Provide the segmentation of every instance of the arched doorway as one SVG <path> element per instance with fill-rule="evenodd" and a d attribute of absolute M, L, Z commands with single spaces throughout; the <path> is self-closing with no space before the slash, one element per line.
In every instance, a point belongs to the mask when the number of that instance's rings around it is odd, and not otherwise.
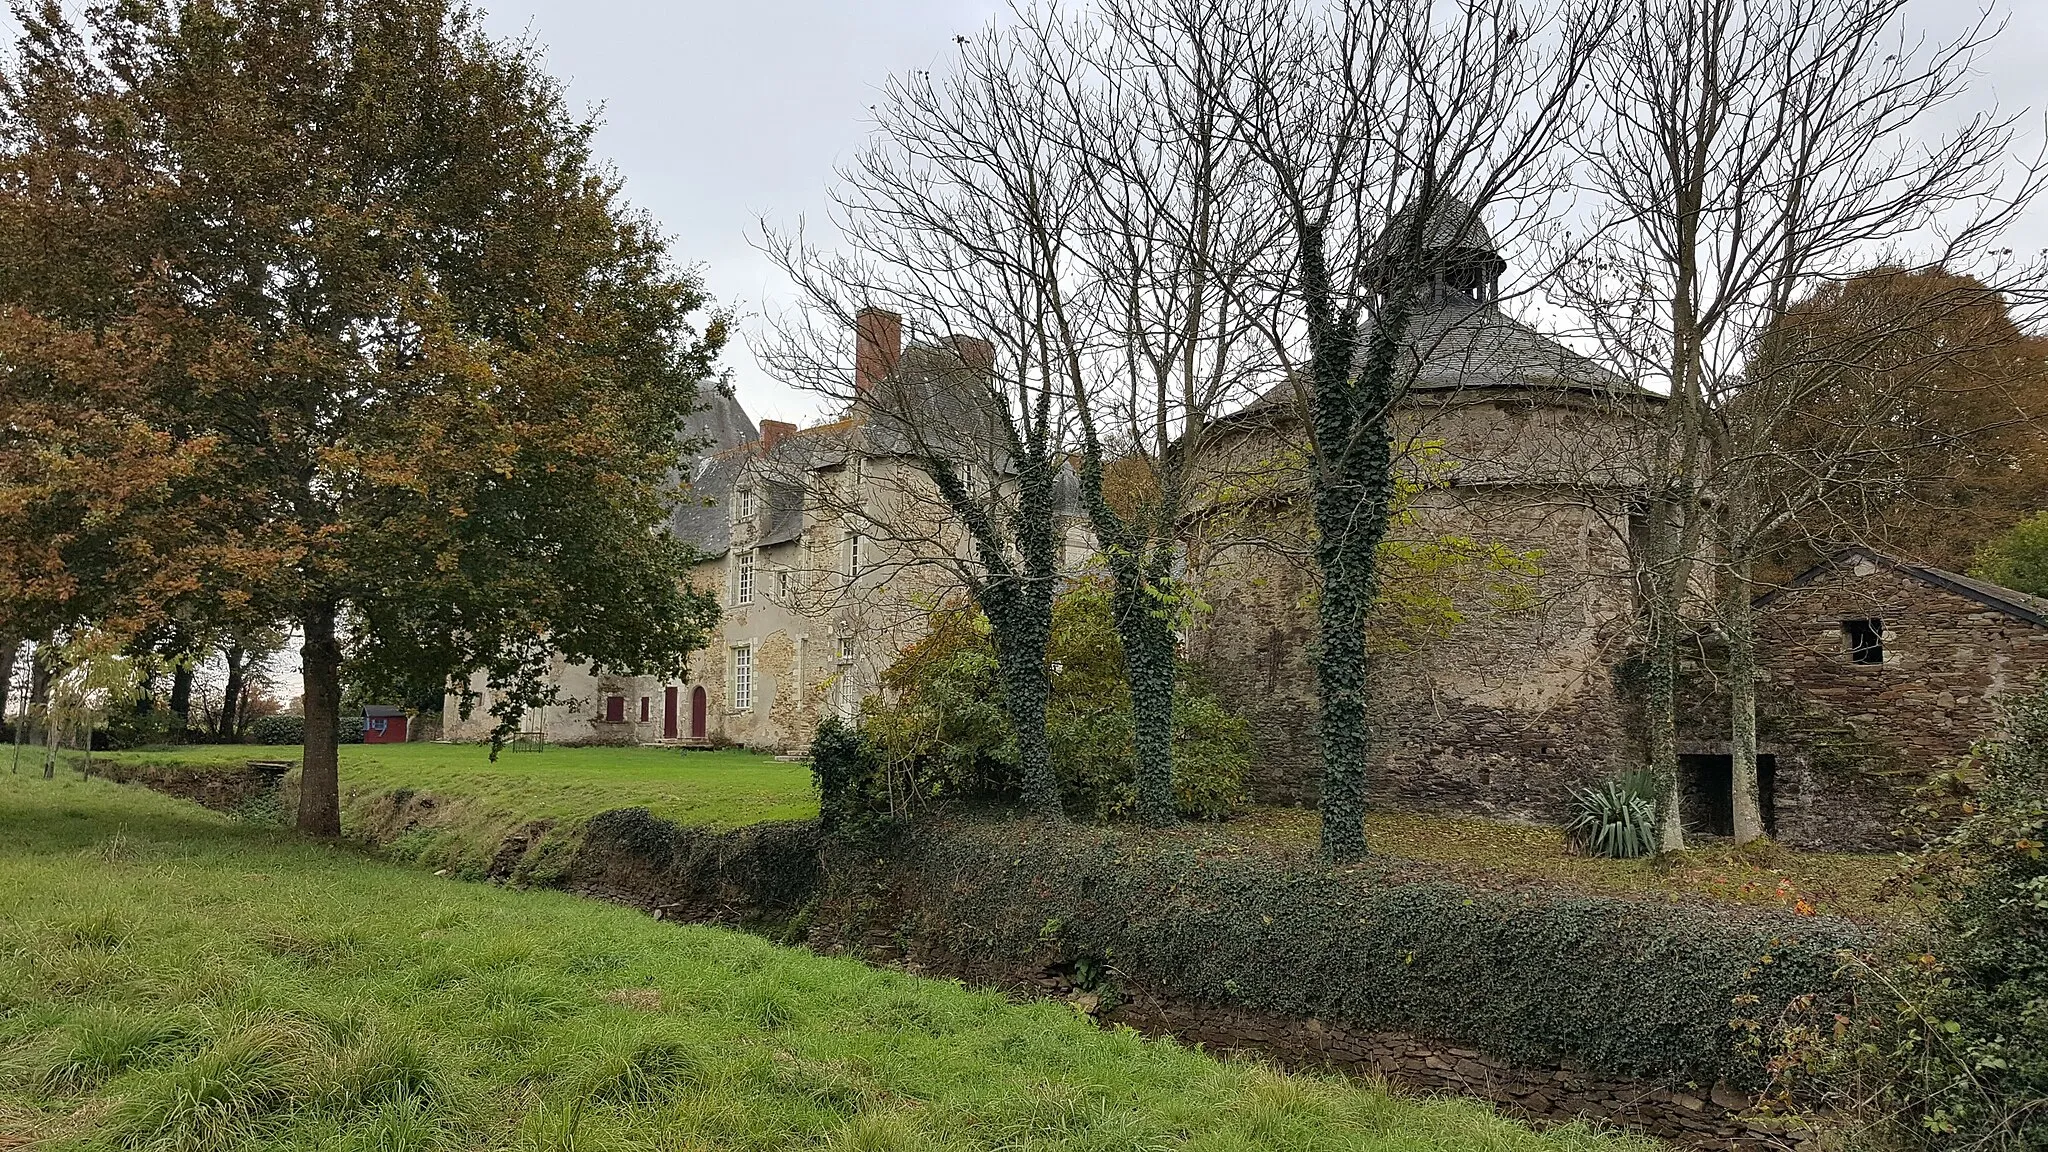
<path fill-rule="evenodd" d="M 690 735 L 694 739 L 701 739 L 706 737 L 707 711 L 707 696 L 705 688 L 700 685 L 693 688 L 691 699 Z"/>

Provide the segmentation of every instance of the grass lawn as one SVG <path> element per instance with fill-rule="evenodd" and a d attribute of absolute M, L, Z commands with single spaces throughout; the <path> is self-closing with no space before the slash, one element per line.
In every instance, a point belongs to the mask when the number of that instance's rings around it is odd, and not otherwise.
<path fill-rule="evenodd" d="M 1656 895 L 1695 896 L 1865 919 L 1899 919 L 1921 910 L 1914 898 L 1884 894 L 1885 882 L 1899 870 L 1894 856 L 1801 852 L 1763 843 L 1740 849 L 1716 843 L 1660 858 L 1619 860 L 1573 855 L 1560 829 L 1478 819 L 1398 813 L 1374 813 L 1368 816 L 1367 840 L 1374 853 L 1428 862 L 1475 885 L 1552 884 L 1587 890 Z M 1292 845 L 1313 845 L 1319 832 L 1315 812 L 1292 809 L 1259 809 L 1227 826 L 1235 837 Z"/>
<path fill-rule="evenodd" d="M 365 795 L 404 788 L 448 798 L 461 798 L 523 820 L 580 821 L 608 809 L 641 806 L 680 824 L 730 828 L 769 820 L 806 818 L 817 815 L 817 797 L 807 765 L 779 763 L 769 756 L 741 751 L 686 751 L 649 747 L 552 747 L 536 752 L 503 751 L 493 763 L 484 745 L 412 743 L 387 745 L 345 745 L 340 750 L 341 791 Z M 219 745 L 106 753 L 110 759 L 165 765 L 238 765 L 253 759 L 300 760 L 299 747 Z"/>
<path fill-rule="evenodd" d="M 1362 1084 L 1282 1073 L 1094 1027 L 1058 1003 L 1010 1004 L 1000 996 L 777 947 L 742 933 L 661 924 L 620 908 L 556 893 L 457 883 L 220 817 L 137 788 L 0 774 L 0 1148 L 251 1149 L 763 1150 L 801 1147 L 900 1152 L 952 1150 L 1312 1149 L 1613 1150 L 1651 1147 L 1572 1128 L 1536 1135 L 1471 1102 L 1399 1100 Z"/>

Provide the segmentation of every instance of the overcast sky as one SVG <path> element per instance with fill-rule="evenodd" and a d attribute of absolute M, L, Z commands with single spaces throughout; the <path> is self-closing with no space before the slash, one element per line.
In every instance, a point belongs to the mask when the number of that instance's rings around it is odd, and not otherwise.
<path fill-rule="evenodd" d="M 629 197 L 660 220 L 681 259 L 702 263 L 711 292 L 750 320 L 788 300 L 779 275 L 748 245 L 761 215 L 783 224 L 823 217 L 832 171 L 862 142 L 879 85 L 892 73 L 948 65 L 954 36 L 981 28 L 1005 6 L 998 0 L 500 0 L 488 9 L 488 24 L 501 35 L 528 35 L 545 48 L 550 71 L 564 81 L 575 106 L 602 106 L 604 122 L 596 147 L 624 176 Z M 1987 61 L 1973 97 L 2035 112 L 2028 131 L 2038 140 L 2048 89 L 2048 0 L 2009 0 L 2010 25 Z M 761 372 L 740 339 L 727 352 L 741 400 L 753 417 L 802 420 L 815 414 L 816 399 L 786 389 Z M 1909 17 L 1935 36 L 1952 35 L 1980 10 L 1971 0 L 1912 0 Z M 2048 247 L 2048 221 L 2031 221 L 2015 237 L 2016 247 Z"/>
<path fill-rule="evenodd" d="M 574 107 L 601 106 L 605 124 L 595 146 L 625 177 L 628 197 L 659 219 L 680 258 L 703 265 L 708 286 L 720 301 L 752 317 L 786 299 L 778 274 L 748 245 L 760 217 L 791 225 L 801 215 L 822 219 L 832 170 L 862 142 L 880 85 L 891 73 L 944 66 L 954 50 L 952 37 L 982 27 L 1003 5 L 997 0 L 505 0 L 486 5 L 488 26 L 501 35 L 526 35 L 545 48 L 549 71 L 565 82 Z M 742 340 L 734 340 L 727 355 L 743 403 L 752 417 L 800 420 L 815 412 L 816 398 L 784 388 L 756 368 Z"/>

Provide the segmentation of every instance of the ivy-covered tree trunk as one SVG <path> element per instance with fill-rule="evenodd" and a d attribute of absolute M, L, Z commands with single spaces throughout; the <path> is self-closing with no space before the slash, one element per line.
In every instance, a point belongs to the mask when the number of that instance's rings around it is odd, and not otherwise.
<path fill-rule="evenodd" d="M 194 678 L 194 672 L 189 655 L 177 656 L 172 675 L 172 682 L 168 703 L 169 711 L 175 718 L 180 735 L 189 728 L 190 699 Z"/>
<path fill-rule="evenodd" d="M 1375 324 L 1364 362 L 1353 376 L 1358 337 L 1323 308 L 1324 323 L 1313 325 L 1311 416 L 1316 438 L 1314 509 L 1317 530 L 1316 557 L 1322 580 L 1316 660 L 1323 767 L 1320 803 L 1322 855 L 1336 864 L 1358 860 L 1368 853 L 1364 822 L 1372 741 L 1369 726 L 1369 671 L 1366 626 L 1378 589 L 1378 553 L 1389 527 L 1394 490 L 1391 414 L 1397 391 L 1397 353 L 1409 319 L 1410 292 L 1395 293 Z M 1324 278 L 1319 265 L 1304 261 L 1306 286 Z"/>
<path fill-rule="evenodd" d="M 340 679 L 340 648 L 336 630 L 337 606 L 330 602 L 308 604 L 302 620 L 305 636 L 302 652 L 305 730 L 297 826 L 300 831 L 316 836 L 338 837 L 341 833 L 338 792 L 338 758 L 341 684 Z"/>
<path fill-rule="evenodd" d="M 1117 572 L 1113 602 L 1132 704 L 1138 818 L 1151 826 L 1166 826 L 1178 821 L 1173 746 L 1173 720 L 1175 685 L 1175 651 L 1172 616 L 1157 589 L 1166 564 L 1156 556 L 1151 564 L 1129 563 L 1127 571 Z"/>

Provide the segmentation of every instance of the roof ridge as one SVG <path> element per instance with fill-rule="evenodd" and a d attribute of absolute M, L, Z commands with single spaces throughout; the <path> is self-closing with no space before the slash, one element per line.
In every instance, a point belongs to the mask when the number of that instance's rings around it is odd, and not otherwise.
<path fill-rule="evenodd" d="M 1864 543 L 1854 543 L 1836 549 L 1781 587 L 1769 590 L 1753 599 L 1756 606 L 1763 606 L 1781 593 L 1808 584 L 1823 571 L 1837 567 L 1847 556 L 1860 555 L 1929 584 L 2040 627 L 2048 627 L 2048 601 L 2021 591 L 1897 555 Z"/>

